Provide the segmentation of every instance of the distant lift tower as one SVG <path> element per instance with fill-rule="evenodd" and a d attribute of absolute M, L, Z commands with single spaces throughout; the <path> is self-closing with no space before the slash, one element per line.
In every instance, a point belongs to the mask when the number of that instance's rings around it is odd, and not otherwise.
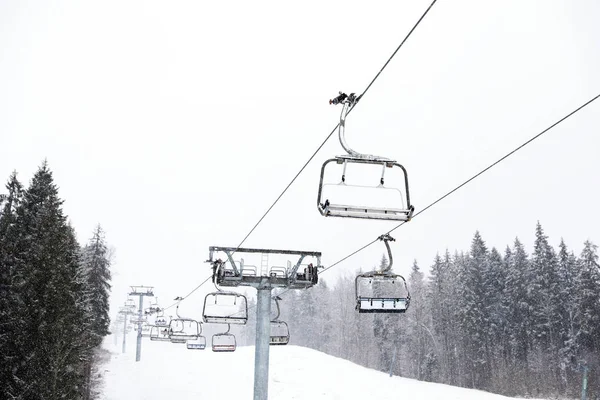
<path fill-rule="evenodd" d="M 119 322 L 123 322 L 123 328 L 122 332 L 123 336 L 122 347 L 122 353 L 126 353 L 126 349 L 127 317 L 129 315 L 134 315 L 134 311 L 131 308 L 127 302 L 126 302 L 124 306 L 120 307 L 120 309 L 118 313 L 119 315 Z"/>
<path fill-rule="evenodd" d="M 142 326 L 145 320 L 143 312 L 143 299 L 145 296 L 154 297 L 153 287 L 143 286 L 130 286 L 131 290 L 129 296 L 139 296 L 139 306 L 138 311 L 137 318 L 132 321 L 133 323 L 137 324 L 137 334 L 136 357 L 136 362 L 140 361 L 141 355 L 142 331 Z"/>
<path fill-rule="evenodd" d="M 318 270 L 321 266 L 321 253 L 312 251 L 302 251 L 224 247 L 210 246 L 208 262 L 213 266 L 213 281 L 215 285 L 227 287 L 249 286 L 257 289 L 257 315 L 255 361 L 254 400 L 268 400 L 268 377 L 271 315 L 271 292 L 273 288 L 302 289 L 310 288 L 318 282 Z M 243 260 L 236 262 L 233 258 L 233 253 L 261 253 L 261 266 L 244 265 Z M 288 261 L 286 266 L 269 266 L 268 260 L 269 254 L 280 255 L 288 255 L 295 258 L 294 263 Z M 225 253 L 226 261 L 213 257 L 216 252 Z M 308 264 L 302 262 L 307 258 L 315 259 Z"/>

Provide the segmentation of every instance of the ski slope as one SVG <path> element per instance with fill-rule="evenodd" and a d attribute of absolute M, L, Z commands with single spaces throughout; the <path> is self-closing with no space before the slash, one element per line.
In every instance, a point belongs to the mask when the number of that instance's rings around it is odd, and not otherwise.
<path fill-rule="evenodd" d="M 179 400 L 194 399 L 237 400 L 252 399 L 253 389 L 254 347 L 239 347 L 234 353 L 213 353 L 208 346 L 206 350 L 187 350 L 185 345 L 162 342 L 151 342 L 148 338 L 143 338 L 141 362 L 135 363 L 135 336 L 129 334 L 127 353 L 122 354 L 120 343 L 116 347 L 110 337 L 104 345 L 112 354 L 110 362 L 105 366 L 105 382 L 103 400 L 156 400 L 175 399 Z M 386 374 L 307 348 L 289 345 L 285 346 L 270 346 L 270 361 L 269 400 L 310 400 L 321 399 L 344 400 L 365 399 L 388 400 L 396 399 L 427 400 L 441 399 L 450 400 L 484 400 L 509 399 L 507 397 L 480 391 L 398 377 L 390 377 Z"/>

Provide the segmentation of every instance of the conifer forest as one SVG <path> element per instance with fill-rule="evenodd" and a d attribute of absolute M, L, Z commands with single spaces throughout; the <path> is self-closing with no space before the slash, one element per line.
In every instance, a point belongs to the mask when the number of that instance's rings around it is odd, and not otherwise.
<path fill-rule="evenodd" d="M 472 388 L 519 397 L 577 397 L 581 387 L 581 370 L 586 366 L 593 377 L 599 374 L 600 335 L 600 272 L 597 246 L 586 240 L 580 254 L 574 254 L 563 240 L 555 249 L 539 221 L 533 235 L 524 242 L 517 238 L 503 249 L 488 246 L 480 233 L 475 232 L 468 250 L 442 250 L 424 270 L 415 259 L 407 281 L 411 296 L 411 310 L 402 316 L 355 313 L 354 276 L 341 277 L 334 285 L 322 282 L 312 289 L 283 294 L 282 318 L 288 321 L 294 344 L 308 347 L 399 376 Z M 0 200 L 0 353 L 2 357 L 0 372 L 0 398 L 5 399 L 93 399 L 99 397 L 105 351 L 101 349 L 102 340 L 109 332 L 110 253 L 102 228 L 98 225 L 85 245 L 79 244 L 74 231 L 62 209 L 63 204 L 48 165 L 44 161 L 26 188 L 13 171 L 7 182 Z M 249 325 L 241 331 L 243 344 L 254 344 L 254 316 L 251 312 Z M 591 379 L 590 392 L 600 391 L 598 380 Z M 384 254 L 376 267 L 383 267 L 389 262 Z M 534 244 L 529 254 L 524 243 Z M 256 301 L 251 299 L 250 310 Z"/>
<path fill-rule="evenodd" d="M 532 254 L 528 254 L 523 243 L 519 238 L 502 250 L 488 247 L 479 232 L 475 233 L 468 251 L 443 251 L 434 258 L 427 275 L 415 260 L 407 280 L 411 295 L 411 309 L 399 318 L 392 314 L 359 314 L 353 309 L 355 277 L 350 275 L 329 288 L 324 282 L 306 291 L 286 293 L 283 299 L 282 318 L 289 323 L 291 332 L 304 332 L 292 336 L 292 343 L 313 348 L 379 370 L 410 378 L 484 390 L 511 396 L 543 398 L 556 397 L 578 398 L 581 392 L 582 368 L 587 365 L 590 376 L 598 377 L 600 348 L 600 272 L 596 245 L 589 241 L 585 242 L 581 254 L 575 255 L 562 239 L 557 249 L 552 246 L 539 222 L 535 228 Z M 600 386 L 598 379 L 590 379 L 590 393 L 598 393 Z M 384 255 L 381 264 L 388 263 Z"/>
<path fill-rule="evenodd" d="M 100 368 L 105 355 L 100 346 L 109 329 L 110 253 L 100 224 L 90 235 L 89 241 L 83 245 L 77 242 L 76 234 L 62 208 L 63 201 L 59 196 L 58 189 L 48 165 L 45 161 L 32 178 L 29 186 L 25 187 L 14 171 L 10 176 L 0 198 L 0 380 L 0 399 L 92 399 L 98 397 L 101 378 Z"/>

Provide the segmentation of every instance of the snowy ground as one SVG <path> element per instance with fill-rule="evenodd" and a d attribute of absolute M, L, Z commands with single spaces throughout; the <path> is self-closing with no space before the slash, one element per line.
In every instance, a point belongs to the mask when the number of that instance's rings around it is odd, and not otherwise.
<path fill-rule="evenodd" d="M 127 354 L 122 354 L 120 344 L 116 347 L 111 337 L 104 346 L 113 353 L 111 360 L 105 367 L 105 377 L 104 400 L 204 399 L 215 400 L 240 399 L 251 399 L 253 390 L 254 347 L 239 347 L 234 353 L 214 353 L 208 348 L 204 350 L 187 350 L 185 346 L 163 342 L 151 342 L 148 338 L 143 338 L 141 362 L 135 363 L 135 336 L 129 334 Z M 390 378 L 387 374 L 366 368 L 307 348 L 295 346 L 271 346 L 269 400 L 361 399 L 391 400 L 395 399 L 426 400 L 443 399 L 485 400 L 508 399 L 506 397 L 485 392 L 395 377 Z"/>

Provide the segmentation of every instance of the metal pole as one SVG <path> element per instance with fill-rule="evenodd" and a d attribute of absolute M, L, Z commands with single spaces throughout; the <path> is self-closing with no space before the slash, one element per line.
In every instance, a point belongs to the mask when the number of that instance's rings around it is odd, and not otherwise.
<path fill-rule="evenodd" d="M 113 322 L 114 338 L 114 346 L 117 347 L 118 343 L 118 326 L 116 322 L 116 320 L 114 324 Z"/>
<path fill-rule="evenodd" d="M 582 400 L 586 400 L 587 396 L 587 389 L 588 367 L 587 365 L 583 365 L 583 372 L 582 389 L 581 398 Z"/>
<path fill-rule="evenodd" d="M 123 332 L 122 353 L 125 353 L 126 351 L 126 335 L 127 319 L 127 315 L 125 312 L 123 315 L 124 319 Z"/>
<path fill-rule="evenodd" d="M 136 362 L 139 362 L 141 357 L 142 332 L 142 324 L 139 322 L 142 320 L 143 308 L 143 300 L 144 296 L 140 294 L 139 299 L 138 324 L 137 326 L 138 328 L 137 336 L 136 355 Z"/>
<path fill-rule="evenodd" d="M 255 361 L 254 396 L 254 400 L 268 400 L 268 379 L 269 357 L 270 329 L 271 297 L 271 287 L 263 287 L 257 289 L 257 313 Z"/>

